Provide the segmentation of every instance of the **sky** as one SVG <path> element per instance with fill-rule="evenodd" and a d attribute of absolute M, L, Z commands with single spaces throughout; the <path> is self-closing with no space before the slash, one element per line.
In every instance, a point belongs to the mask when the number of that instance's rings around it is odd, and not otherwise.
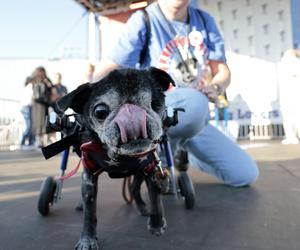
<path fill-rule="evenodd" d="M 80 5 L 73 0 L 0 0 L 0 59 L 14 58 L 15 59 L 34 59 L 38 58 L 45 59 L 49 59 L 59 57 L 60 49 L 64 47 L 75 48 L 80 48 L 83 52 L 83 56 L 87 57 L 87 40 L 88 16 L 84 15 L 85 11 Z M 195 3 L 197 1 L 191 0 Z"/>
<path fill-rule="evenodd" d="M 84 16 L 85 10 L 73 0 L 10 0 L 6 1 L 2 0 L 0 3 L 0 58 L 44 58 L 42 59 L 58 57 L 61 47 L 73 47 L 82 49 L 86 54 L 87 32 L 88 23 L 86 14 Z"/>

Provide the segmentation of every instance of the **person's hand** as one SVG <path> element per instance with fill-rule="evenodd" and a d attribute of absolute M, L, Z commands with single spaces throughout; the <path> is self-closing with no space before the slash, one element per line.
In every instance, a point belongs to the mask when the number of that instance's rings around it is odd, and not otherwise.
<path fill-rule="evenodd" d="M 208 97 L 209 101 L 210 101 L 216 104 L 217 106 L 218 102 L 218 97 L 220 93 L 219 94 L 218 88 L 214 87 L 216 86 L 210 85 L 208 85 L 203 87 L 199 90 Z"/>

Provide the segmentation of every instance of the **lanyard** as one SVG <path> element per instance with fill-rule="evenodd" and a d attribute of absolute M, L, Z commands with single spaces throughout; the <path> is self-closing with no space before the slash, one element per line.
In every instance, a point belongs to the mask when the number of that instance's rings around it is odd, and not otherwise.
<path fill-rule="evenodd" d="M 162 11 L 158 3 L 158 8 L 162 17 L 163 17 L 168 26 L 169 31 L 169 35 L 170 37 L 177 36 L 177 33 L 173 26 L 170 22 L 166 17 Z M 198 12 L 204 27 L 204 29 L 206 33 L 207 42 L 209 43 L 210 41 L 209 35 L 207 27 L 207 23 L 201 10 L 199 8 Z M 189 25 L 188 28 L 188 34 L 190 30 L 190 20 L 189 11 L 187 17 L 187 22 L 185 22 Z"/>
<path fill-rule="evenodd" d="M 164 19 L 165 22 L 167 23 L 169 31 L 169 36 L 172 37 L 176 37 L 177 35 L 177 33 L 173 26 L 162 11 L 158 3 L 158 8 L 160 12 L 160 13 Z M 190 20 L 189 13 L 187 13 L 187 19 L 186 24 L 188 24 L 187 34 L 188 32 L 189 34 L 190 28 Z"/>
<path fill-rule="evenodd" d="M 175 39 L 178 35 L 172 24 L 170 22 L 166 17 L 165 15 L 158 4 L 158 8 L 160 12 L 160 13 L 164 19 L 168 26 L 169 32 L 169 36 L 171 37 L 175 37 Z M 182 52 L 181 52 L 177 46 L 175 46 L 177 52 L 180 57 L 180 59 L 184 66 L 187 72 L 190 73 L 190 70 L 186 62 L 183 58 Z M 190 27 L 189 29 L 190 23 L 189 13 L 187 13 L 188 14 L 187 16 L 188 32 L 189 34 Z M 178 44 L 179 46 L 179 43 Z M 182 50 L 183 52 L 183 49 Z"/>

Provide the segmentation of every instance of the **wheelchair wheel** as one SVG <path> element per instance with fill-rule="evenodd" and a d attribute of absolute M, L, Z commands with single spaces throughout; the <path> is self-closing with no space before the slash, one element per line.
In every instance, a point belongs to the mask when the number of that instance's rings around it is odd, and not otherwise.
<path fill-rule="evenodd" d="M 50 207 L 52 206 L 54 197 L 54 192 L 55 194 L 57 184 L 53 177 L 49 176 L 43 182 L 41 186 L 41 188 L 38 200 L 38 209 L 39 213 L 43 216 L 47 216 L 48 215 L 50 211 Z"/>
<path fill-rule="evenodd" d="M 195 193 L 192 181 L 191 180 L 187 173 L 188 172 L 182 171 L 179 172 L 178 183 L 180 190 L 181 195 L 184 197 L 185 205 L 185 206 L 187 209 L 191 209 L 194 207 L 195 201 Z"/>

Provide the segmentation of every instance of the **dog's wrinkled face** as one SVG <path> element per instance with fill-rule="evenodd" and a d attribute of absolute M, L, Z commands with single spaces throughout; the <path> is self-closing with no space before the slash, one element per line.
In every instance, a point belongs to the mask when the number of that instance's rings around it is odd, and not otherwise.
<path fill-rule="evenodd" d="M 69 107 L 83 116 L 84 125 L 96 133 L 101 142 L 107 146 L 110 157 L 114 158 L 119 155 L 136 156 L 144 153 L 154 148 L 154 142 L 159 139 L 162 133 L 162 118 L 165 108 L 164 97 L 163 93 L 173 81 L 167 73 L 155 68 L 151 68 L 148 70 L 123 69 L 114 71 L 97 83 L 82 85 L 72 92 L 64 97 L 58 102 L 58 106 L 63 110 Z"/>

